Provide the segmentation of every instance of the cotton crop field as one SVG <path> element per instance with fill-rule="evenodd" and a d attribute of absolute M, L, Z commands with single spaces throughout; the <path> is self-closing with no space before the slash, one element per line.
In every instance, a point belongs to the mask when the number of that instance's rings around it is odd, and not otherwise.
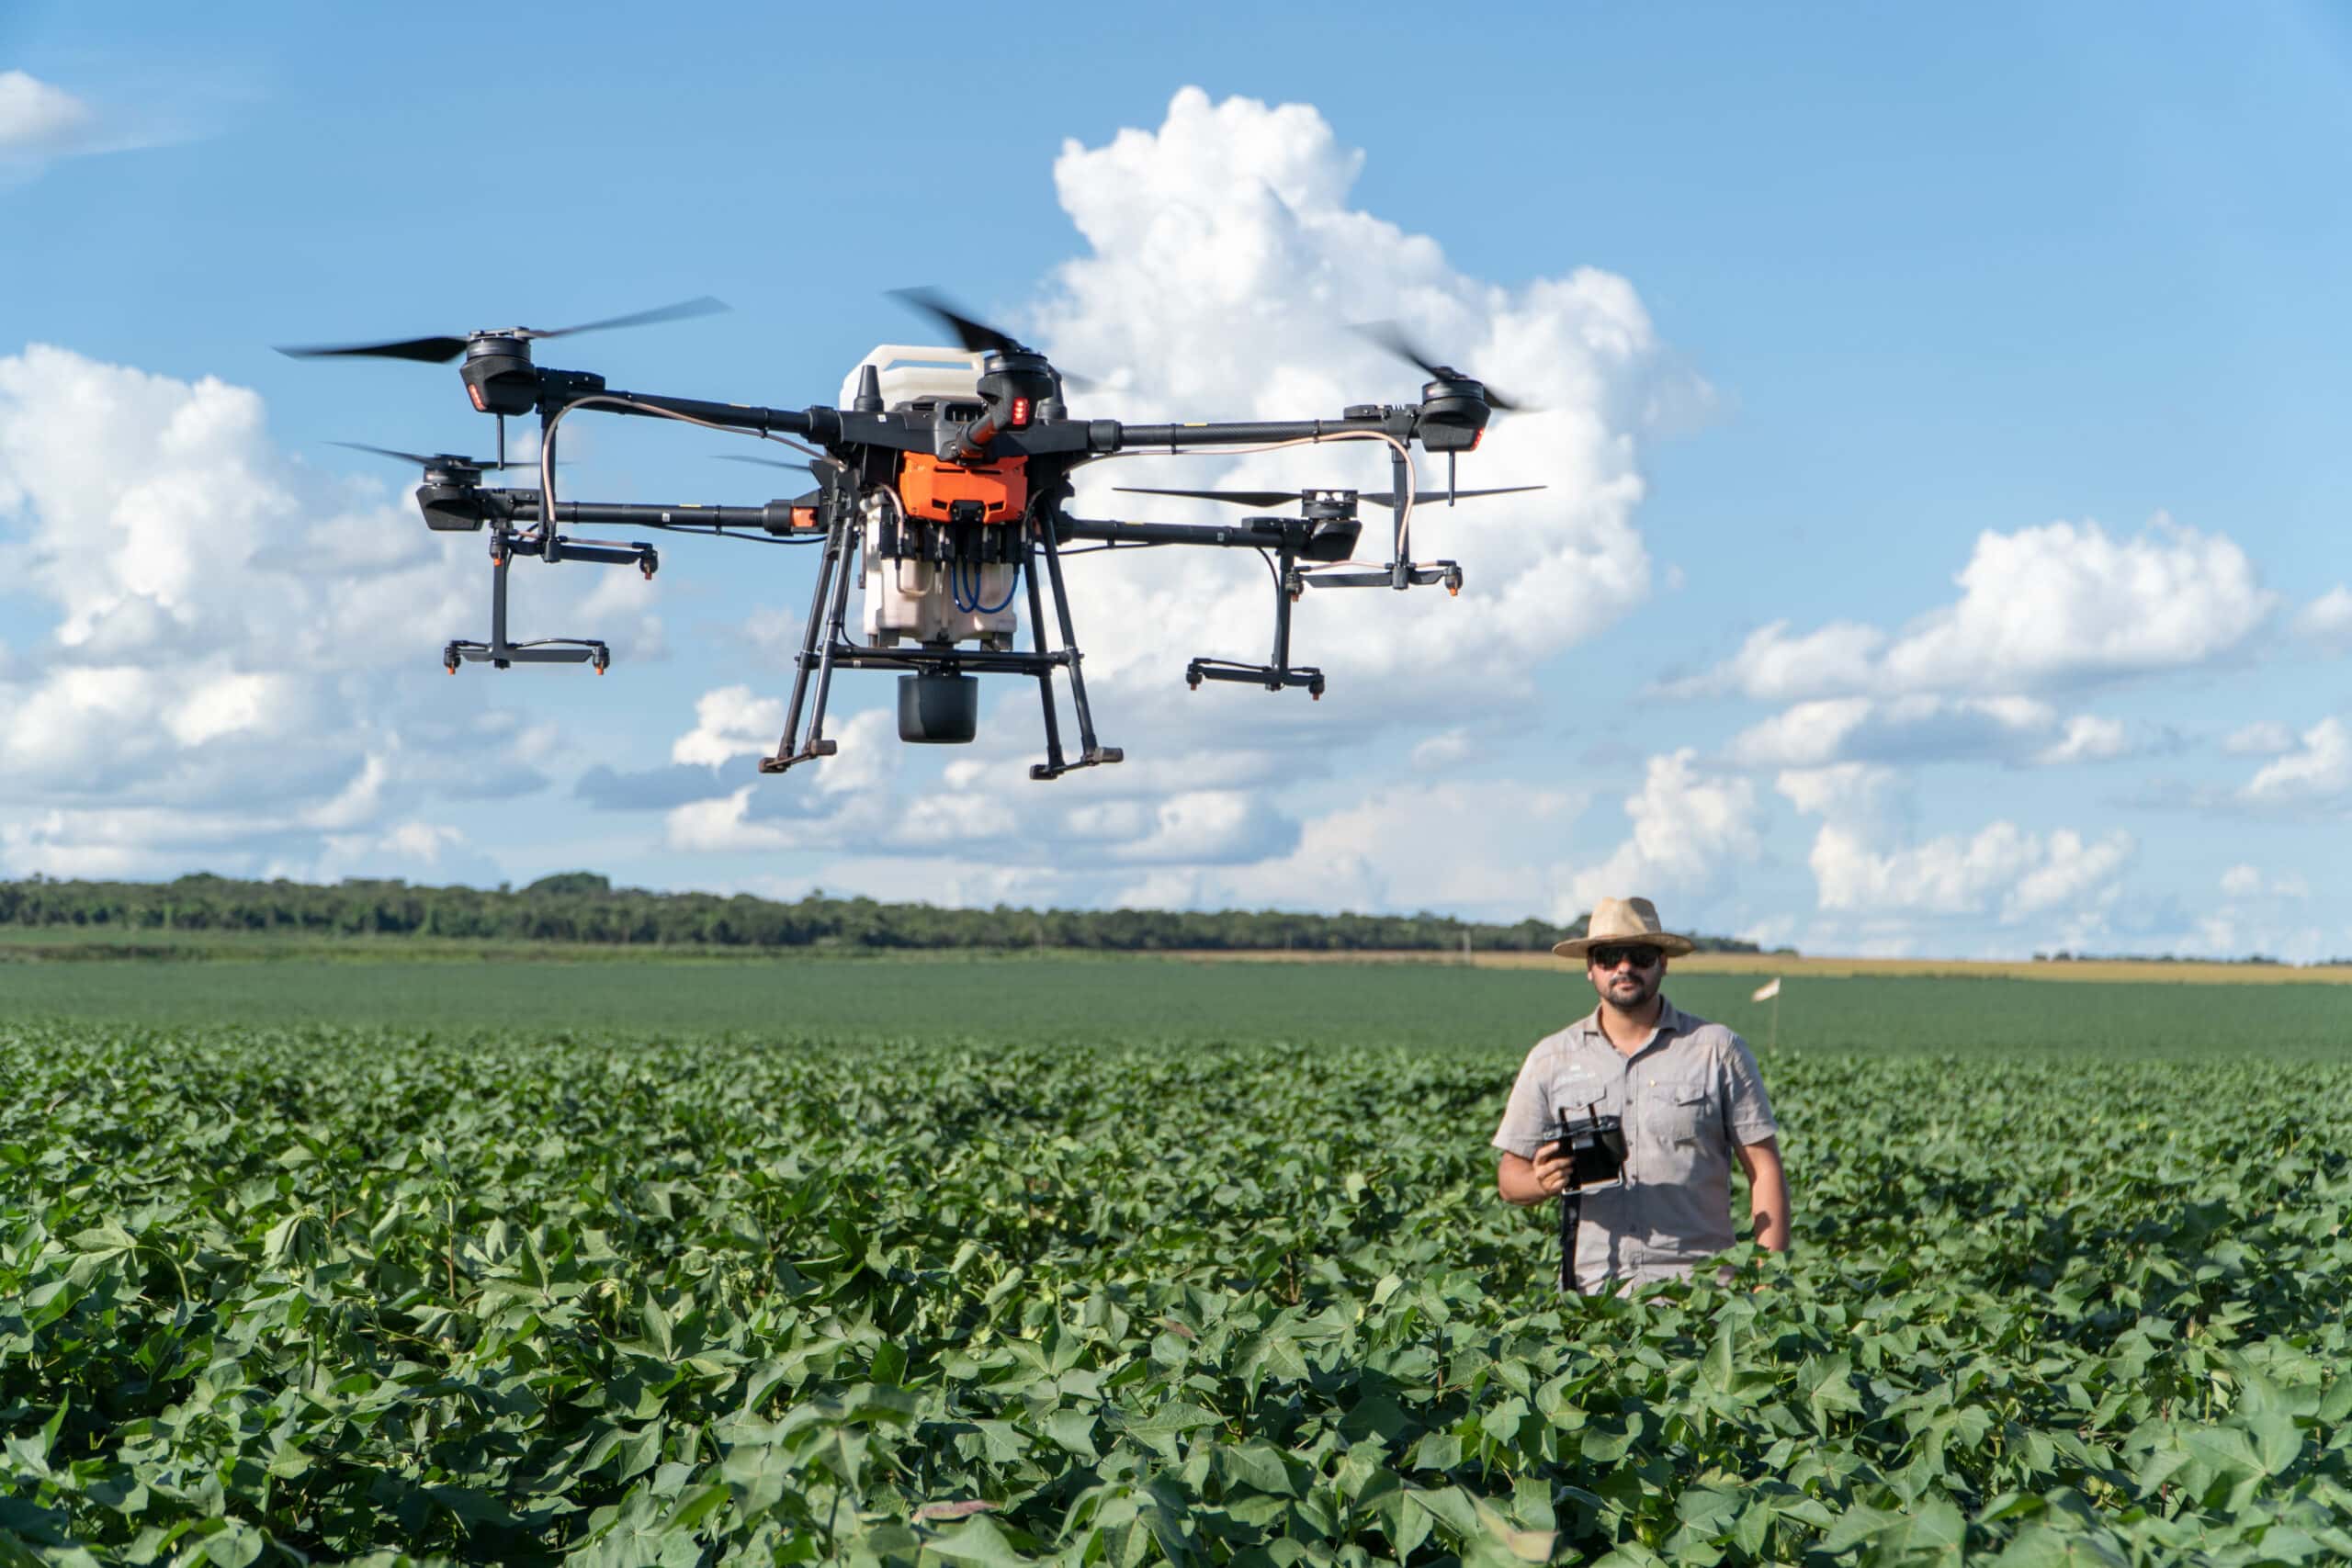
<path fill-rule="evenodd" d="M 1734 1256 L 1736 1277 L 1637 1301 L 1562 1302 L 1550 1290 L 1550 1217 L 1498 1202 L 1487 1140 L 1525 1045 L 1584 1007 L 1566 975 L 1035 961 L 734 965 L 14 965 L 0 978 L 0 1429 L 8 1460 L 0 1562 L 2288 1562 L 2352 1558 L 2352 1382 L 2343 1304 L 2352 1293 L 2352 1077 L 2340 989 L 1863 980 L 1792 985 L 1764 1069 L 1781 1117 L 1799 1217 L 1792 1261 Z M 1742 980 L 1690 980 L 1669 993 L 1762 1039 Z"/>

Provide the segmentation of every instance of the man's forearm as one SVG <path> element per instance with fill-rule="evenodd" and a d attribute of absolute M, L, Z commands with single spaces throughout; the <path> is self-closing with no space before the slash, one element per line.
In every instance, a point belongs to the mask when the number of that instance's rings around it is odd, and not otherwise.
<path fill-rule="evenodd" d="M 1533 1163 L 1522 1156 L 1505 1153 L 1499 1161 L 1497 1182 L 1498 1194 L 1507 1201 L 1519 1206 L 1529 1206 L 1544 1201 L 1549 1196 L 1543 1189 Z"/>
<path fill-rule="evenodd" d="M 1752 1217 L 1757 1243 L 1771 1251 L 1786 1253 L 1790 1247 L 1792 1228 L 1791 1205 L 1784 1174 L 1776 1168 L 1766 1178 L 1753 1184 L 1751 1194 Z"/>
<path fill-rule="evenodd" d="M 1738 1147 L 1739 1160 L 1750 1187 L 1752 1217 L 1757 1243 L 1770 1250 L 1785 1253 L 1790 1247 L 1792 1236 L 1792 1208 L 1785 1173 L 1775 1139 Z"/>

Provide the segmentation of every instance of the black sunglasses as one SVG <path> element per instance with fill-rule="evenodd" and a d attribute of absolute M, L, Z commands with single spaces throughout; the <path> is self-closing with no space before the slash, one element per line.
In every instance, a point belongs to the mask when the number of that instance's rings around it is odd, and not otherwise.
<path fill-rule="evenodd" d="M 1593 964 L 1604 970 L 1613 970 L 1623 963 L 1629 963 L 1636 969 L 1646 969 L 1657 964 L 1662 957 L 1661 949 L 1648 945 L 1598 945 L 1589 949 L 1589 958 Z"/>

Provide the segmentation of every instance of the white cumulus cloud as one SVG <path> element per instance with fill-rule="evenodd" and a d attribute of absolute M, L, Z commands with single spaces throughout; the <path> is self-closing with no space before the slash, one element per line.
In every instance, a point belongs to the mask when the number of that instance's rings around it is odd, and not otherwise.
<path fill-rule="evenodd" d="M 2028 693 L 2075 682 L 2197 666 L 2237 649 L 2271 612 L 2277 597 L 2260 585 L 2245 550 L 2224 535 L 2204 534 L 2160 516 L 2137 536 L 2113 537 L 2097 523 L 2057 522 L 2008 534 L 1985 531 L 1956 580 L 1962 595 L 1893 634 L 1865 623 L 1841 622 L 1793 636 L 1785 621 L 1762 626 L 1718 669 L 1673 689 L 1683 694 L 1730 690 L 1756 698 L 1786 701 L 1841 695 L 1924 693 Z"/>
<path fill-rule="evenodd" d="M 2087 714 L 2064 716 L 2050 704 L 2024 696 L 1951 697 L 1919 694 L 1891 698 L 1836 697 L 1799 702 L 1736 735 L 1725 750 L 1729 761 L 1747 767 L 1817 768 L 1843 761 L 1901 761 L 1985 760 L 2024 766 L 2108 761 L 2132 754 L 2139 747 L 2123 721 Z"/>
<path fill-rule="evenodd" d="M 1058 362 L 1111 382 L 1115 390 L 1080 395 L 1075 411 L 1145 420 L 1329 418 L 1352 402 L 1414 400 L 1422 378 L 1351 330 L 1353 323 L 1393 319 L 1420 342 L 1537 410 L 1499 419 L 1462 468 L 1464 485 L 1545 484 L 1534 494 L 1418 509 L 1415 556 L 1459 559 L 1468 581 L 1459 602 L 1439 592 L 1317 591 L 1300 604 L 1296 658 L 1331 672 L 1334 721 L 1372 728 L 1392 721 L 1402 696 L 1494 701 L 1494 666 L 1513 670 L 1597 634 L 1648 596 L 1652 566 L 1633 518 L 1645 489 L 1635 457 L 1644 409 L 1662 374 L 1654 330 L 1636 293 L 1623 277 L 1574 265 L 1515 288 L 1484 281 L 1453 268 L 1436 242 L 1350 204 L 1364 154 L 1344 145 L 1312 107 L 1211 98 L 1193 87 L 1177 94 L 1157 130 L 1125 130 L 1098 148 L 1068 142 L 1055 166 L 1057 191 L 1091 252 L 1061 267 L 1035 323 Z M 1254 559 L 1217 551 L 1158 551 L 1142 565 L 1112 556 L 1074 564 L 1088 674 L 1108 689 L 1170 682 L 1193 653 L 1262 659 L 1272 620 L 1265 576 Z M 1148 502 L 1113 493 L 1114 485 L 1391 488 L 1383 448 L 1331 444 L 1237 459 L 1121 459 L 1082 471 L 1076 510 L 1083 515 L 1231 521 L 1206 502 Z M 1368 506 L 1359 558 L 1377 564 L 1390 558 L 1389 515 Z M 1227 702 L 1222 722 L 1254 728 L 1291 721 L 1288 716 Z M 1442 486 L 1434 460 L 1421 457 L 1423 487 Z"/>
<path fill-rule="evenodd" d="M 2070 828 L 2039 833 L 2002 818 L 1970 833 L 1948 833 L 1914 842 L 1905 830 L 1907 780 L 1890 768 L 1849 763 L 1781 773 L 1775 785 L 1802 813 L 1823 818 L 1808 856 L 1821 910 L 1867 918 L 1996 916 L 2004 925 L 2047 915 L 2086 916 L 2112 903 L 2137 847 L 2132 836 L 2120 829 L 2095 839 Z"/>
<path fill-rule="evenodd" d="M 19 70 L 0 71 L 0 158 L 44 156 L 74 150 L 95 128 L 96 117 L 88 105 L 73 94 Z"/>
<path fill-rule="evenodd" d="M 477 543 L 435 536 L 376 483 L 344 478 L 289 457 L 271 441 L 260 399 L 214 378 L 184 382 L 38 344 L 0 358 L 0 533 L 35 610 L 33 633 L 0 666 L 0 808 L 17 829 L 0 840 L 0 873 L 117 867 L 168 874 L 199 863 L 222 873 L 354 863 L 355 853 L 413 862 L 424 840 L 396 834 L 424 795 L 478 789 L 486 763 L 512 788 L 538 782 L 513 726 L 451 725 L 434 666 L 447 636 L 479 632 L 486 582 Z M 593 596 L 585 577 L 530 594 L 532 610 L 557 614 Z M 659 637 L 639 598 L 626 635 L 638 647 Z M 403 745 L 410 729 L 431 737 L 431 745 Z"/>
<path fill-rule="evenodd" d="M 2337 651 L 2352 650 L 2352 588 L 2340 583 L 2304 606 L 2296 615 L 2292 627 L 2300 637 Z"/>
<path fill-rule="evenodd" d="M 2297 747 L 2263 766 L 2238 794 L 2245 804 L 2266 807 L 2296 807 L 2335 801 L 2352 793 L 2352 728 L 2337 717 L 2328 717 L 2303 732 Z"/>
<path fill-rule="evenodd" d="M 1755 861 L 1761 850 L 1755 785 L 1738 776 L 1710 776 L 1698 770 L 1695 750 L 1688 748 L 1649 759 L 1642 786 L 1623 803 L 1630 825 L 1630 836 L 1599 863 L 1578 872 L 1570 880 L 1566 899 L 1555 901 L 1553 914 L 1565 920 L 1589 910 L 1600 898 L 1668 892 L 1696 896 L 1716 886 L 1736 863 Z"/>

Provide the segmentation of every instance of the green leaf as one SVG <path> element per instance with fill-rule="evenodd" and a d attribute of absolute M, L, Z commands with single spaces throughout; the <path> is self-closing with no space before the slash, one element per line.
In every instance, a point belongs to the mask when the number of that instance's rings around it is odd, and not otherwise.
<path fill-rule="evenodd" d="M 922 1551 L 955 1562 L 978 1564 L 985 1568 L 1018 1568 L 1029 1560 L 1011 1543 L 1000 1527 L 985 1514 L 977 1514 L 951 1529 L 927 1537 L 922 1542 Z"/>
<path fill-rule="evenodd" d="M 1170 1400 L 1139 1421 L 1130 1422 L 1126 1427 L 1127 1432 L 1145 1437 L 1175 1436 L 1196 1428 L 1221 1425 L 1224 1418 L 1215 1412 L 1188 1402 Z"/>
<path fill-rule="evenodd" d="M 639 1315 L 648 1338 L 665 1360 L 674 1359 L 674 1330 L 672 1319 L 657 1299 L 649 1293 L 641 1303 Z"/>
<path fill-rule="evenodd" d="M 704 1519 L 727 1504 L 731 1495 L 728 1485 L 712 1484 L 686 1495 L 673 1510 L 666 1522 L 668 1529 L 691 1530 Z"/>
<path fill-rule="evenodd" d="M 2289 1412 L 2275 1403 L 2252 1414 L 2246 1422 L 2256 1461 L 2267 1473 L 2276 1476 L 2291 1467 L 2301 1450 L 2304 1437 Z"/>
<path fill-rule="evenodd" d="M 1708 1386 L 1719 1393 L 1729 1393 L 1734 1390 L 1734 1320 L 1726 1314 L 1720 1318 L 1702 1365 L 1702 1374 Z"/>
<path fill-rule="evenodd" d="M 1096 1422 L 1092 1413 L 1072 1409 L 1060 1409 L 1052 1413 L 1042 1425 L 1046 1434 L 1057 1446 L 1091 1462 L 1100 1457 L 1093 1439 Z M 1164 1428 L 1181 1431 L 1186 1427 Z"/>
<path fill-rule="evenodd" d="M 1254 1438 L 1238 1445 L 1220 1446 L 1216 1450 L 1216 1463 L 1227 1487 L 1244 1486 L 1260 1492 L 1286 1496 L 1297 1495 L 1281 1451 L 1263 1439 Z"/>

